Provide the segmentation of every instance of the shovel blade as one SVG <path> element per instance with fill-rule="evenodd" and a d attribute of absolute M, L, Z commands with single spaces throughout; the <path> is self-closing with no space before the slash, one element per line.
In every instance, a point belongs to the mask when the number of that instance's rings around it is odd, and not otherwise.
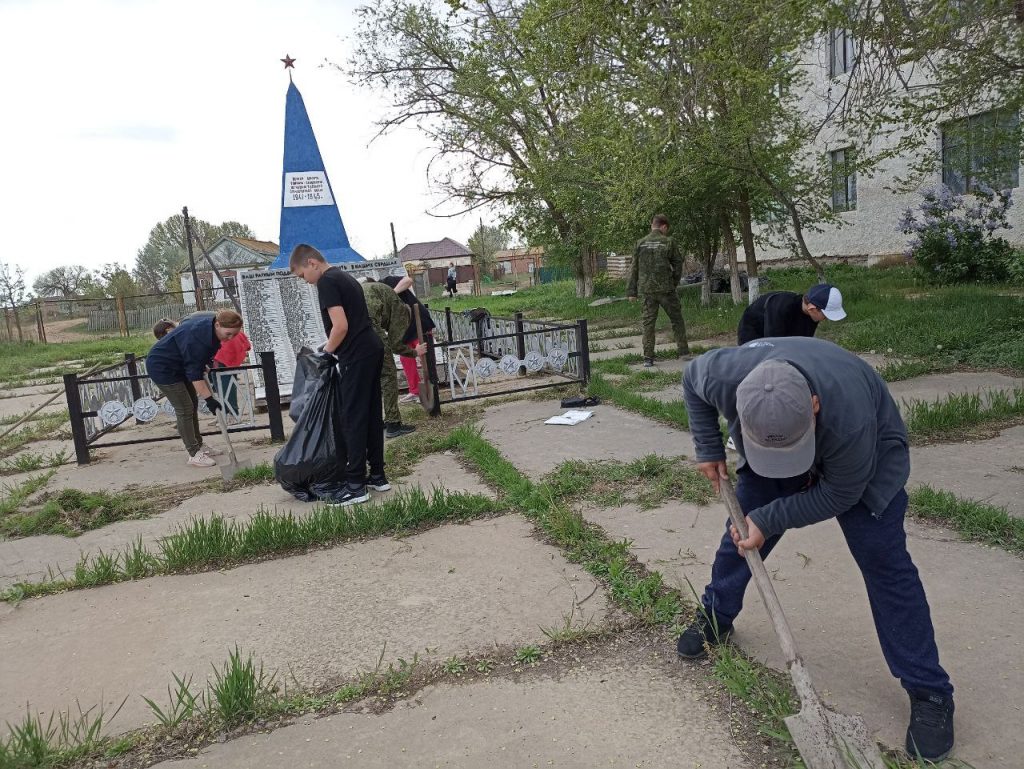
<path fill-rule="evenodd" d="M 222 478 L 225 482 L 233 481 L 238 473 L 243 470 L 252 468 L 254 464 L 250 461 L 243 461 L 239 462 L 229 462 L 224 464 L 218 463 L 221 472 Z"/>
<path fill-rule="evenodd" d="M 876 742 L 870 737 L 866 725 L 862 719 L 831 711 L 823 706 L 806 708 L 795 715 L 785 718 L 785 723 L 805 764 L 808 769 L 887 769 Z"/>

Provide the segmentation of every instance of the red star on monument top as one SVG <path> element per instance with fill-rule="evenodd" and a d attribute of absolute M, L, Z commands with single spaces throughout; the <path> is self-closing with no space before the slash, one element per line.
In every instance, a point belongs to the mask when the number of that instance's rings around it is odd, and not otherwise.
<path fill-rule="evenodd" d="M 286 58 L 280 59 L 284 64 L 286 69 L 294 68 L 294 62 L 297 60 L 292 58 L 286 53 Z"/>

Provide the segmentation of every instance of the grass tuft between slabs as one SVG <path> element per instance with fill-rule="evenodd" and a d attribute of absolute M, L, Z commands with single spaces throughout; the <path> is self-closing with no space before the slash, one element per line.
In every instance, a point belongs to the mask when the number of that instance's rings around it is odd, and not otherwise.
<path fill-rule="evenodd" d="M 1004 423 L 1024 416 L 1024 388 L 1015 388 L 1011 391 L 997 390 L 975 393 L 951 394 L 947 398 L 933 401 L 910 401 L 904 403 L 905 420 L 910 437 L 930 440 L 956 440 L 962 438 L 962 431 L 972 427 Z"/>
<path fill-rule="evenodd" d="M 911 512 L 919 518 L 947 525 L 954 529 L 966 540 L 980 542 L 1005 549 L 1015 554 L 1024 554 L 1024 519 L 1012 516 L 1003 508 L 959 497 L 947 491 L 936 490 L 925 484 L 912 490 L 909 495 Z"/>

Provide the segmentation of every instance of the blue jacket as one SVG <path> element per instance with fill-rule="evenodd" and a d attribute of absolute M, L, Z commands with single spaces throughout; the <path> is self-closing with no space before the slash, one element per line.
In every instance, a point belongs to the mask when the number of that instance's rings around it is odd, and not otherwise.
<path fill-rule="evenodd" d="M 180 325 L 154 344 L 146 357 L 146 370 L 151 380 L 157 385 L 165 385 L 188 381 L 198 381 L 203 379 L 205 370 L 221 346 L 214 329 L 215 317 L 207 315 L 190 317 L 183 320 Z"/>
<path fill-rule="evenodd" d="M 806 492 L 780 498 L 748 514 L 767 537 L 840 515 L 862 501 L 871 513 L 879 516 L 908 480 L 910 467 L 907 432 L 897 406 L 880 376 L 862 359 L 828 341 L 799 337 L 757 339 L 740 347 L 713 350 L 698 357 L 687 366 L 683 379 L 684 396 L 698 462 L 720 461 L 726 458 L 718 421 L 719 412 L 728 422 L 729 432 L 742 456 L 744 449 L 736 405 L 736 388 L 749 372 L 764 360 L 775 359 L 791 362 L 805 375 L 813 393 L 819 396 L 821 405 L 815 431 L 817 482 Z"/>

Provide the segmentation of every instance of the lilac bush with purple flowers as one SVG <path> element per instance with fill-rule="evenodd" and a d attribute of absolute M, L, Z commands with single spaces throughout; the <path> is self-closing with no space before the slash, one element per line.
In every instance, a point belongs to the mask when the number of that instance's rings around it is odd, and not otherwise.
<path fill-rule="evenodd" d="M 911 236 L 908 246 L 908 253 L 929 280 L 940 283 L 955 283 L 975 281 L 994 282 L 1016 277 L 1022 262 L 1021 254 L 1014 251 L 1004 238 L 994 236 L 998 230 L 1011 229 L 1006 216 L 1012 202 L 1010 190 L 996 191 L 980 183 L 973 192 L 964 196 L 954 194 L 944 185 L 924 190 L 922 201 L 916 209 L 907 209 L 896 227 L 899 231 Z"/>

